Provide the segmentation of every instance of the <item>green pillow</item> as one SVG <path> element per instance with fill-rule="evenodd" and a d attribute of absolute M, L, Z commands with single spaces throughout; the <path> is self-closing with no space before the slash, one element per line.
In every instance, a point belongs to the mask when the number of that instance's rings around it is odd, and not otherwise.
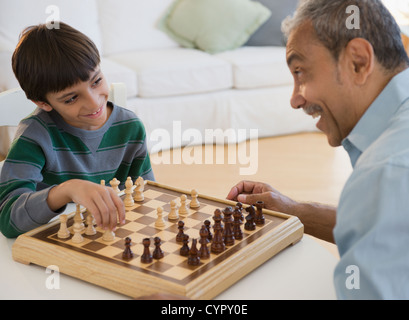
<path fill-rule="evenodd" d="M 247 0 L 176 0 L 171 6 L 164 16 L 159 22 L 159 28 L 184 47 L 200 49 L 209 53 L 216 53 L 237 48 L 243 45 L 250 37 L 271 15 L 271 11 L 260 3 Z"/>

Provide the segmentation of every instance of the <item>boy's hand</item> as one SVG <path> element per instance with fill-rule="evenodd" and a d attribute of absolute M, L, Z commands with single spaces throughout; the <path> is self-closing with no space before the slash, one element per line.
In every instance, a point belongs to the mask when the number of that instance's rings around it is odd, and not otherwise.
<path fill-rule="evenodd" d="M 123 202 L 117 194 L 112 188 L 107 187 L 91 182 L 83 180 L 74 179 L 65 182 L 51 189 L 48 196 L 47 202 L 51 210 L 56 211 L 67 203 L 72 202 L 83 206 L 93 215 L 98 225 L 99 226 L 105 229 L 115 230 L 119 219 L 120 224 L 125 224 L 125 208 Z"/>

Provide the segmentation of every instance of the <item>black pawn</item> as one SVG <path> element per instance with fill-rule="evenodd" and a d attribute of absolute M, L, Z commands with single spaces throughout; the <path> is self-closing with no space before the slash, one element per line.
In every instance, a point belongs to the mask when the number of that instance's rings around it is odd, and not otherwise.
<path fill-rule="evenodd" d="M 183 242 L 184 230 L 184 222 L 180 220 L 178 223 L 178 230 L 179 230 L 177 235 L 176 237 L 176 241 L 179 242 Z"/>
<path fill-rule="evenodd" d="M 144 240 L 143 238 L 144 251 L 141 257 L 141 262 L 144 263 L 150 263 L 153 261 L 152 256 L 150 253 L 149 247 L 150 245 L 150 240 L 149 238 L 145 238 Z"/>
<path fill-rule="evenodd" d="M 155 237 L 154 240 L 155 249 L 152 256 L 153 256 L 154 259 L 160 259 L 164 257 L 164 254 L 160 247 L 161 243 L 161 239 L 159 237 Z"/>
<path fill-rule="evenodd" d="M 184 256 L 188 256 L 189 254 L 189 249 L 188 245 L 189 239 L 189 235 L 185 234 L 184 233 L 183 240 L 183 245 L 180 250 L 180 255 Z"/>
<path fill-rule="evenodd" d="M 127 260 L 128 259 L 132 259 L 133 257 L 133 253 L 130 247 L 131 247 L 131 238 L 127 237 L 126 236 L 125 243 L 125 249 L 123 253 L 122 258 Z"/>
<path fill-rule="evenodd" d="M 200 261 L 200 259 L 198 255 L 197 244 L 197 239 L 192 239 L 192 245 L 190 251 L 189 250 L 188 264 L 192 266 L 196 266 L 199 265 Z"/>
<path fill-rule="evenodd" d="M 208 240 L 211 241 L 212 239 L 211 224 L 212 223 L 208 220 L 206 220 L 205 219 L 204 224 L 208 232 Z"/>
<path fill-rule="evenodd" d="M 200 239 L 199 241 L 201 245 L 199 252 L 199 255 L 201 259 L 208 259 L 210 256 L 210 252 L 207 246 L 209 242 L 208 237 L 208 231 L 205 225 L 202 225 L 200 232 Z"/>

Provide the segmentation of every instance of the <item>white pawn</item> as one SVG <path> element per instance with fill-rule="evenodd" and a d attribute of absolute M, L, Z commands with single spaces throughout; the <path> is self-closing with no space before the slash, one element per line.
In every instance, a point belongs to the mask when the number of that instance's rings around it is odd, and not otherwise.
<path fill-rule="evenodd" d="M 198 198 L 198 194 L 196 190 L 193 189 L 191 192 L 192 199 L 190 203 L 190 208 L 196 208 L 200 207 L 200 204 L 197 198 Z"/>
<path fill-rule="evenodd" d="M 187 216 L 188 212 L 189 212 L 187 206 L 186 207 L 186 202 L 187 198 L 186 195 L 183 194 L 180 198 L 181 204 L 179 210 L 179 215 L 182 216 Z"/>
<path fill-rule="evenodd" d="M 162 207 L 158 207 L 157 210 L 157 218 L 155 222 L 155 227 L 160 228 L 162 228 L 166 226 L 165 222 L 163 218 L 163 211 Z"/>
<path fill-rule="evenodd" d="M 128 177 L 125 183 L 125 194 L 124 205 L 127 207 L 133 206 L 134 204 L 134 200 L 132 196 L 133 189 L 132 191 L 133 183 L 131 177 Z"/>
<path fill-rule="evenodd" d="M 96 229 L 94 228 L 93 221 L 94 218 L 93 217 L 91 214 L 88 214 L 86 219 L 87 223 L 87 227 L 85 231 L 85 234 L 88 235 L 95 235 L 96 233 Z"/>
<path fill-rule="evenodd" d="M 178 220 L 179 218 L 179 216 L 177 206 L 175 201 L 173 199 L 170 203 L 171 209 L 170 214 L 169 212 L 168 219 L 171 220 Z"/>
<path fill-rule="evenodd" d="M 67 215 L 63 214 L 61 216 L 60 214 L 60 219 L 61 225 L 60 223 L 60 228 L 57 234 L 58 238 L 65 239 L 69 237 L 70 235 L 70 233 L 67 227 Z"/>
<path fill-rule="evenodd" d="M 74 222 L 73 228 L 74 234 L 71 240 L 72 240 L 73 243 L 80 243 L 84 241 L 84 239 L 81 233 L 83 229 L 80 222 L 76 221 L 77 222 Z"/>
<path fill-rule="evenodd" d="M 108 242 L 114 241 L 115 237 L 115 233 L 111 230 L 107 229 L 106 231 L 105 229 L 103 236 L 102 235 L 102 240 Z"/>

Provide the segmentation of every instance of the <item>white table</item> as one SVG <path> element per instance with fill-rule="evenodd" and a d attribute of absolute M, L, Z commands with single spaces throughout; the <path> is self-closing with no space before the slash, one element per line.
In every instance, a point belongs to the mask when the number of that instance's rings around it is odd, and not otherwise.
<path fill-rule="evenodd" d="M 333 271 L 338 260 L 335 256 L 313 239 L 305 235 L 300 242 L 293 246 L 287 248 L 265 263 L 215 298 L 217 299 L 228 300 L 313 299 L 336 299 L 335 290 L 333 284 Z M 60 273 L 59 289 L 47 289 L 46 283 L 51 274 L 46 272 L 45 268 L 34 265 L 26 265 L 15 262 L 12 258 L 11 250 L 15 239 L 8 239 L 0 234 L 0 299 L 117 299 L 128 299 L 128 297 L 68 276 Z M 72 208 L 66 209 L 71 212 Z"/>

